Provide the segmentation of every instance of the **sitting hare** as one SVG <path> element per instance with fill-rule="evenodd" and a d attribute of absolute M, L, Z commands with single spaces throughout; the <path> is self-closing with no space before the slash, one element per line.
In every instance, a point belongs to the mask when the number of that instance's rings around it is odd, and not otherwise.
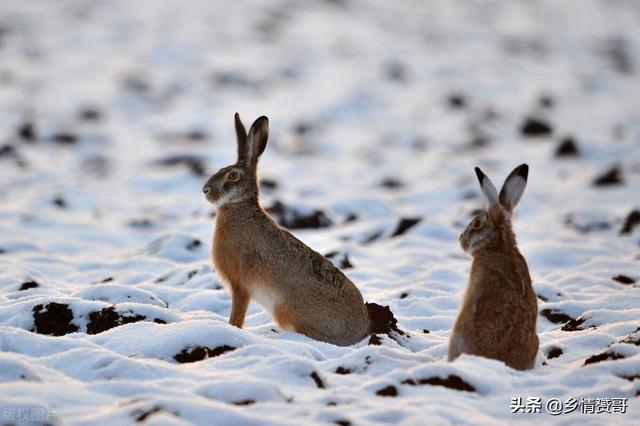
<path fill-rule="evenodd" d="M 238 149 L 238 158 L 235 164 L 221 169 L 207 180 L 203 188 L 206 199 L 217 207 L 217 212 L 212 251 L 215 268 L 232 293 L 232 307 L 229 324 L 242 328 L 249 303 L 252 298 L 271 314 L 280 328 L 305 334 L 311 338 L 339 345 L 352 345 L 369 335 L 369 318 L 362 296 L 357 287 L 327 259 L 307 246 L 277 224 L 260 206 L 257 172 L 258 159 L 265 149 L 268 137 L 268 119 L 263 116 L 254 121 L 248 134 L 236 112 L 235 121 Z"/>
<path fill-rule="evenodd" d="M 489 178 L 476 166 L 475 170 L 483 193 L 488 202 L 488 208 L 474 217 L 459 239 L 462 249 L 474 256 L 467 290 L 450 340 L 448 358 L 450 362 L 463 353 L 478 355 L 503 361 L 512 368 L 521 370 L 533 368 L 539 344 L 536 332 L 537 302 L 526 262 L 518 250 L 511 223 L 512 213 L 523 193 L 527 182 L 528 166 L 524 163 L 513 170 L 506 180 L 499 195 Z"/>

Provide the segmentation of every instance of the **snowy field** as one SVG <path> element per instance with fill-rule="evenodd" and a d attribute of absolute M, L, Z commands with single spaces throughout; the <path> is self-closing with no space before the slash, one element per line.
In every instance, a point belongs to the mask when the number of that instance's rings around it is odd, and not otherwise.
<path fill-rule="evenodd" d="M 0 423 L 69 425 L 134 423 L 250 425 L 487 424 L 526 423 L 639 424 L 640 405 L 640 3 L 633 1 L 500 1 L 474 2 L 333 0 L 329 1 L 2 1 L 0 10 Z M 356 283 L 367 301 L 390 306 L 404 335 L 389 334 L 341 348 L 277 329 L 268 314 L 252 303 L 243 331 L 227 325 L 231 299 L 212 269 L 210 252 L 215 210 L 201 195 L 206 176 L 235 161 L 233 115 L 237 110 L 247 125 L 262 114 L 270 117 L 271 137 L 260 164 L 263 204 L 302 241 L 328 257 Z M 519 373 L 494 360 L 468 356 L 446 363 L 448 341 L 472 264 L 456 239 L 482 201 L 473 169 L 478 164 L 498 186 L 518 163 L 530 165 L 529 184 L 515 216 L 515 230 L 538 296 L 540 349 L 535 370 Z M 555 398 L 563 404 L 560 415 L 549 414 L 547 402 Z"/>

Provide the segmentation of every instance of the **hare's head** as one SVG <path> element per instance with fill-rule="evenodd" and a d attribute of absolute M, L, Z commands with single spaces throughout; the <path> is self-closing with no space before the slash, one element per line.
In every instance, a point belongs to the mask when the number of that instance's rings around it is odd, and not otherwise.
<path fill-rule="evenodd" d="M 263 116 L 258 118 L 251 127 L 248 136 L 237 112 L 235 118 L 235 124 L 238 148 L 237 163 L 223 168 L 207 179 L 203 187 L 203 191 L 207 200 L 219 208 L 227 204 L 240 202 L 251 199 L 257 199 L 258 195 L 257 170 L 258 159 L 265 149 L 267 142 L 269 129 L 267 117 Z"/>
<path fill-rule="evenodd" d="M 490 179 L 476 166 L 475 170 L 483 194 L 488 204 L 485 210 L 476 215 L 459 238 L 462 249 L 472 254 L 476 250 L 483 247 L 490 246 L 498 249 L 503 248 L 509 248 L 515 245 L 515 237 L 512 230 L 511 221 L 513 210 L 519 201 L 524 191 L 527 182 L 528 172 L 528 164 L 522 164 L 514 169 L 506 180 L 499 194 Z"/>

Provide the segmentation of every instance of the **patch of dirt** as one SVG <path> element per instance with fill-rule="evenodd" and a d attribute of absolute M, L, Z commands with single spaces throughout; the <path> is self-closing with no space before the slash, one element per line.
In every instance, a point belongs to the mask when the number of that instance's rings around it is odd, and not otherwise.
<path fill-rule="evenodd" d="M 627 285 L 631 285 L 635 284 L 636 280 L 625 275 L 619 275 L 612 277 L 612 281 L 613 280 L 622 284 Z"/>
<path fill-rule="evenodd" d="M 456 109 L 464 109 L 467 105 L 467 101 L 464 95 L 460 93 L 451 93 L 447 98 L 446 102 L 449 107 L 450 108 L 455 110 Z"/>
<path fill-rule="evenodd" d="M 351 370 L 347 368 L 340 366 L 338 366 L 335 371 L 336 374 L 346 375 L 351 373 Z"/>
<path fill-rule="evenodd" d="M 464 381 L 463 379 L 456 375 L 449 375 L 445 378 L 435 377 L 420 379 L 417 382 L 413 379 L 407 379 L 401 383 L 413 386 L 420 385 L 426 385 L 441 386 L 460 391 L 475 392 L 476 388 Z"/>
<path fill-rule="evenodd" d="M 395 190 L 400 189 L 404 187 L 404 183 L 400 180 L 396 178 L 392 177 L 389 177 L 384 179 L 380 182 L 380 186 L 387 189 L 391 190 Z"/>
<path fill-rule="evenodd" d="M 640 225 L 640 210 L 635 209 L 629 213 L 624 222 L 623 226 L 620 231 L 620 235 L 631 234 L 636 226 Z"/>
<path fill-rule="evenodd" d="M 187 168 L 193 175 L 201 177 L 205 176 L 207 167 L 205 161 L 202 157 L 190 154 L 180 154 L 178 155 L 169 156 L 156 161 L 155 164 L 159 166 L 170 167 L 182 166 Z"/>
<path fill-rule="evenodd" d="M 132 412 L 132 416 L 133 416 L 136 422 L 141 423 L 146 421 L 150 417 L 155 414 L 162 412 L 166 412 L 171 414 L 177 417 L 181 417 L 177 412 L 171 411 L 167 411 L 164 407 L 160 406 L 155 406 L 149 409 L 138 409 Z"/>
<path fill-rule="evenodd" d="M 128 226 L 133 228 L 142 229 L 148 229 L 152 227 L 154 225 L 152 220 L 147 218 L 142 218 L 140 219 L 132 219 L 128 222 Z"/>
<path fill-rule="evenodd" d="M 396 397 L 398 394 L 397 388 L 393 385 L 389 385 L 377 391 L 376 390 L 376 395 L 386 397 Z"/>
<path fill-rule="evenodd" d="M 245 406 L 252 405 L 256 403 L 256 401 L 251 399 L 246 399 L 248 400 L 244 400 L 233 402 L 233 405 L 240 406 Z"/>
<path fill-rule="evenodd" d="M 35 331 L 40 334 L 59 336 L 65 335 L 69 333 L 77 332 L 80 328 L 76 325 L 71 323 L 73 319 L 73 313 L 67 304 L 52 302 L 43 307 L 42 303 L 33 307 L 33 314 L 35 325 Z"/>
<path fill-rule="evenodd" d="M 347 253 L 341 253 L 337 251 L 332 251 L 323 255 L 334 263 L 334 265 L 340 269 L 349 269 L 354 267 L 350 260 Z"/>
<path fill-rule="evenodd" d="M 627 376 L 621 375 L 623 376 L 617 376 L 619 377 L 627 380 L 632 382 L 636 380 L 636 379 L 640 379 L 640 374 L 636 374 L 636 375 Z"/>
<path fill-rule="evenodd" d="M 17 155 L 17 151 L 13 145 L 9 144 L 5 144 L 1 146 L 0 147 L 0 158 L 4 157 L 11 158 L 15 158 Z"/>
<path fill-rule="evenodd" d="M 603 352 L 603 353 L 592 356 L 585 360 L 583 366 L 597 363 L 608 360 L 616 360 L 625 358 L 625 356 L 614 352 Z"/>
<path fill-rule="evenodd" d="M 422 221 L 422 218 L 416 217 L 411 218 L 401 218 L 401 219 L 393 233 L 391 234 L 391 238 L 402 235 L 408 231 L 408 230 L 416 225 Z"/>
<path fill-rule="evenodd" d="M 93 122 L 101 120 L 102 114 L 98 108 L 89 106 L 85 106 L 78 112 L 78 116 L 80 120 L 84 121 Z"/>
<path fill-rule="evenodd" d="M 392 81 L 399 83 L 403 83 L 407 82 L 408 78 L 408 71 L 407 67 L 404 63 L 397 61 L 390 61 L 384 65 L 384 74 L 386 78 Z"/>
<path fill-rule="evenodd" d="M 612 168 L 597 177 L 593 181 L 593 185 L 601 187 L 604 186 L 610 186 L 623 184 L 623 178 L 621 169 L 617 166 L 613 166 Z"/>
<path fill-rule="evenodd" d="M 322 210 L 314 210 L 309 213 L 303 213 L 293 208 L 287 206 L 280 201 L 275 201 L 273 205 L 265 210 L 275 219 L 279 225 L 288 229 L 314 229 L 330 227 L 334 224 Z"/>
<path fill-rule="evenodd" d="M 180 363 L 188 363 L 201 361 L 207 358 L 219 356 L 227 352 L 235 350 L 237 348 L 227 345 L 222 345 L 212 349 L 207 347 L 199 346 L 185 348 L 179 353 L 173 356 L 175 360 Z"/>
<path fill-rule="evenodd" d="M 545 121 L 539 118 L 529 117 L 524 120 L 520 127 L 520 133 L 524 136 L 530 138 L 545 137 L 549 136 L 553 133 L 553 129 L 551 125 Z"/>
<path fill-rule="evenodd" d="M 278 188 L 278 182 L 272 179 L 262 178 L 259 183 L 260 189 L 263 190 L 270 191 L 274 190 Z"/>
<path fill-rule="evenodd" d="M 30 289 L 39 287 L 39 284 L 35 281 L 31 280 L 22 283 L 20 289 L 18 290 L 22 291 Z"/>
<path fill-rule="evenodd" d="M 368 343 L 368 345 L 377 345 L 375 346 L 381 345 L 381 341 L 379 337 L 376 335 L 374 334 L 370 336 Z"/>
<path fill-rule="evenodd" d="M 566 323 L 570 321 L 576 321 L 572 317 L 560 311 L 555 309 L 545 308 L 540 311 L 540 315 L 546 318 L 553 323 Z"/>
<path fill-rule="evenodd" d="M 572 319 L 563 326 L 561 330 L 570 332 L 575 331 L 580 331 L 585 329 L 580 327 L 585 321 L 585 317 L 580 317 L 577 319 Z M 593 329 L 597 328 L 594 326 L 592 326 Z"/>
<path fill-rule="evenodd" d="M 188 243 L 185 247 L 186 249 L 191 251 L 197 249 L 202 245 L 201 241 L 197 239 L 194 239 Z"/>
<path fill-rule="evenodd" d="M 55 143 L 61 145 L 72 145 L 76 144 L 78 140 L 78 136 L 72 133 L 64 132 L 60 132 L 62 133 L 56 133 L 51 136 L 51 140 Z"/>
<path fill-rule="evenodd" d="M 551 359 L 560 357 L 563 353 L 563 351 L 561 348 L 557 347 L 553 346 L 555 347 L 551 347 L 547 352 L 547 359 Z"/>
<path fill-rule="evenodd" d="M 392 331 L 400 335 L 404 335 L 405 333 L 397 327 L 397 320 L 388 306 L 383 306 L 373 303 L 365 303 L 367 309 L 370 322 L 370 331 L 372 335 L 385 334 L 393 338 L 391 335 Z"/>
<path fill-rule="evenodd" d="M 30 121 L 26 121 L 18 127 L 17 132 L 18 137 L 24 141 L 28 142 L 32 142 L 37 139 L 37 135 L 36 128 L 34 123 Z"/>
<path fill-rule="evenodd" d="M 65 199 L 61 196 L 57 196 L 52 199 L 52 204 L 61 209 L 63 209 L 67 207 L 68 205 Z"/>
<path fill-rule="evenodd" d="M 572 137 L 566 137 L 560 142 L 555 151 L 555 157 L 574 157 L 579 155 L 579 150 L 574 138 Z"/>
<path fill-rule="evenodd" d="M 614 36 L 604 41 L 600 51 L 602 55 L 618 73 L 625 75 L 634 74 L 634 62 L 629 50 L 629 43 L 626 39 L 619 36 Z"/>
<path fill-rule="evenodd" d="M 384 234 L 383 231 L 375 231 L 363 239 L 362 244 L 369 244 L 379 239 Z"/>
<path fill-rule="evenodd" d="M 604 231 L 609 229 L 613 226 L 610 223 L 602 221 L 595 221 L 584 223 L 579 223 L 575 221 L 573 215 L 569 215 L 564 219 L 564 224 L 572 228 L 581 233 L 587 233 L 595 231 Z"/>
<path fill-rule="evenodd" d="M 545 94 L 540 97 L 538 101 L 539 105 L 545 108 L 553 108 L 555 103 L 553 96 L 549 95 L 550 94 Z"/>
<path fill-rule="evenodd" d="M 121 325 L 141 321 L 146 319 L 146 317 L 138 314 L 126 316 L 117 312 L 114 306 L 104 308 L 100 311 L 95 311 L 89 314 L 89 321 L 87 325 L 87 334 L 98 334 Z"/>
<path fill-rule="evenodd" d="M 310 374 L 311 380 L 312 378 L 318 388 L 323 389 L 325 388 L 324 382 L 318 374 L 318 373 L 314 371 Z"/>
<path fill-rule="evenodd" d="M 619 342 L 622 343 L 632 344 L 636 346 L 640 346 L 640 334 L 637 333 L 640 331 L 640 326 L 638 329 L 622 340 Z"/>
<path fill-rule="evenodd" d="M 310 133 L 314 130 L 314 126 L 311 122 L 305 121 L 298 121 L 293 127 L 292 129 L 293 133 L 297 134 L 298 135 L 305 135 Z"/>
<path fill-rule="evenodd" d="M 357 221 L 359 218 L 357 214 L 355 213 L 350 213 L 345 217 L 344 221 L 345 225 L 347 223 L 351 223 Z"/>

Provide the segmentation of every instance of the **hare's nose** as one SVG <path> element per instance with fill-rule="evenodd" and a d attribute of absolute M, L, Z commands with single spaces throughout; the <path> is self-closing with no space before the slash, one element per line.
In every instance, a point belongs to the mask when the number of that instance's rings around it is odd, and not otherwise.
<path fill-rule="evenodd" d="M 203 193 L 206 194 L 207 194 L 212 190 L 208 187 L 204 187 L 203 189 Z"/>

